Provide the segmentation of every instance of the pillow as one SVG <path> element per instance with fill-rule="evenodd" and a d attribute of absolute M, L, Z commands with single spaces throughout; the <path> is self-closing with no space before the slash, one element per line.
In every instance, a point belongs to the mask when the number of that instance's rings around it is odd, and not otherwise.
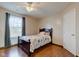
<path fill-rule="evenodd" d="M 40 32 L 40 35 L 50 35 L 50 33 L 48 32 Z"/>
<path fill-rule="evenodd" d="M 40 32 L 40 35 L 45 35 L 45 32 Z"/>
<path fill-rule="evenodd" d="M 49 32 L 45 32 L 45 35 L 50 35 L 50 33 Z"/>

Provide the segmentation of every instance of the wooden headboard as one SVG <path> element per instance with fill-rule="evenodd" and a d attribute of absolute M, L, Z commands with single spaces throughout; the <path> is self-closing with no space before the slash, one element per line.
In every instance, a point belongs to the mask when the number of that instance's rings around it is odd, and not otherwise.
<path fill-rule="evenodd" d="M 52 28 L 48 29 L 46 28 L 43 28 L 39 29 L 39 32 L 49 32 L 50 34 L 51 40 L 52 38 L 53 29 Z"/>

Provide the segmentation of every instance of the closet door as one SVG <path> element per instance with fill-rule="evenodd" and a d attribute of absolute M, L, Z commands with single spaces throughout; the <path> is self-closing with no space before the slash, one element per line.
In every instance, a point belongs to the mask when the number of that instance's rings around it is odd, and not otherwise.
<path fill-rule="evenodd" d="M 75 22 L 76 21 L 75 18 L 75 9 L 73 9 L 64 14 L 63 21 L 63 36 L 64 34 L 63 38 L 64 38 L 63 42 L 64 48 L 71 52 L 72 54 L 76 55 L 76 38 L 75 33 L 76 35 L 75 28 L 76 30 L 75 25 L 76 25 Z"/>

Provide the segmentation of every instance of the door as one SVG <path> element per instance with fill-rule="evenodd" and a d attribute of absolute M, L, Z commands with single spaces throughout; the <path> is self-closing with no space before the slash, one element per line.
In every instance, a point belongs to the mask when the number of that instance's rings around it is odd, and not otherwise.
<path fill-rule="evenodd" d="M 63 36 L 64 34 L 63 38 L 64 38 L 63 42 L 64 48 L 71 52 L 72 54 L 76 55 L 76 38 L 75 33 L 76 35 L 75 28 L 76 30 L 75 25 L 76 25 L 75 22 L 75 9 L 74 9 L 72 10 L 71 10 L 65 14 L 64 13 L 63 22 Z"/>

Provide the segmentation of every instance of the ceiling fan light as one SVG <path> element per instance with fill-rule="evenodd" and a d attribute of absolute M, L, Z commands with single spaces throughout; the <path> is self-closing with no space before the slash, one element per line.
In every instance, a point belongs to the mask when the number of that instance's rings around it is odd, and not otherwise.
<path fill-rule="evenodd" d="M 35 8 L 30 7 L 26 7 L 27 11 L 29 11 L 30 12 L 35 10 Z"/>

